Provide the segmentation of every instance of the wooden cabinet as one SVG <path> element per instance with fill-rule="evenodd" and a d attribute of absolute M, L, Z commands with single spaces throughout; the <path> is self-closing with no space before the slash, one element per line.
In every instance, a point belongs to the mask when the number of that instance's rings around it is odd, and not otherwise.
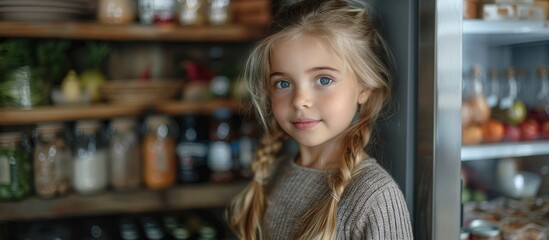
<path fill-rule="evenodd" d="M 14 221 L 47 218 L 119 213 L 132 213 L 156 211 L 166 211 L 199 208 L 225 207 L 229 200 L 246 186 L 244 182 L 218 184 L 178 185 L 166 190 L 159 191 L 144 189 L 124 193 L 109 191 L 88 196 L 74 194 L 53 199 L 41 199 L 34 196 L 15 202 L 0 202 L 0 221 Z M 184 27 L 178 26 L 166 27 L 148 26 L 136 24 L 128 25 L 109 25 L 92 22 L 22 22 L 0 21 L 0 38 L 24 37 L 29 38 L 48 38 L 82 40 L 99 40 L 115 42 L 122 44 L 129 42 L 153 42 L 157 43 L 170 42 L 184 43 L 188 42 L 208 44 L 214 42 L 218 43 L 253 42 L 260 38 L 264 33 L 262 28 L 253 28 L 237 25 L 194 27 Z M 151 111 L 168 115 L 201 114 L 209 114 L 219 107 L 226 107 L 236 112 L 242 107 L 237 100 L 221 99 L 204 102 L 185 102 L 181 100 L 141 105 L 102 103 L 80 106 L 45 106 L 26 109 L 0 108 L 0 125 L 6 127 L 21 125 L 30 125 L 41 122 L 58 121 L 73 121 L 83 119 L 107 119 L 124 116 L 140 116 Z"/>

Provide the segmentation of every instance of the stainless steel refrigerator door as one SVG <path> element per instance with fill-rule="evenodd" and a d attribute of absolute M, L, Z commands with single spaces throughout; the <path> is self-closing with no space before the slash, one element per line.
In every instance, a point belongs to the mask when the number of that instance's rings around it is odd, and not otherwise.
<path fill-rule="evenodd" d="M 404 193 L 413 218 L 415 239 L 458 239 L 460 222 L 460 170 L 461 128 L 462 10 L 463 1 L 453 0 L 370 0 L 369 2 L 378 18 L 379 25 L 394 53 L 397 64 L 396 79 L 394 85 L 395 109 L 394 114 L 388 119 L 380 121 L 381 129 L 381 150 L 375 154 L 390 171 Z"/>
<path fill-rule="evenodd" d="M 460 175 L 461 163 L 460 159 L 461 139 L 461 98 L 462 66 L 462 15 L 463 1 L 453 0 L 419 0 L 418 84 L 417 152 L 415 184 L 415 220 L 416 239 L 459 239 L 460 213 Z"/>

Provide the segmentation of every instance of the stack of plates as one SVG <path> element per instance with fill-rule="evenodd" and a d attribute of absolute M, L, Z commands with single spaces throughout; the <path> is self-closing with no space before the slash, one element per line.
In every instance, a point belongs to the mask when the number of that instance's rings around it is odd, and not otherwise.
<path fill-rule="evenodd" d="M 171 80 L 143 82 L 136 80 L 112 80 L 106 82 L 102 87 L 102 92 L 103 96 L 107 101 L 115 103 L 132 104 L 152 104 L 172 99 L 180 93 L 182 86 L 182 80 Z"/>
<path fill-rule="evenodd" d="M 6 20 L 37 21 L 60 21 L 69 20 L 86 17 L 93 15 L 95 11 L 96 0 L 0 0 L 0 19 Z"/>

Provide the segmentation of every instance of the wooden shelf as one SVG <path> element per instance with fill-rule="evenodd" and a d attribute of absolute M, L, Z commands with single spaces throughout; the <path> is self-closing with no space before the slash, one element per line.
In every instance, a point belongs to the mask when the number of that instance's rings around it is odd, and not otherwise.
<path fill-rule="evenodd" d="M 87 196 L 83 195 L 73 194 L 67 196 L 51 199 L 42 199 L 35 197 L 28 198 L 17 202 L 4 202 L 0 203 L 0 221 L 33 220 L 43 218 L 52 218 L 108 214 L 139 213 L 145 212 L 179 210 L 204 208 L 225 207 L 230 201 L 235 196 L 248 184 L 244 182 L 236 182 L 227 184 L 203 184 L 180 186 L 161 191 L 149 190 L 141 190 L 130 192 L 105 192 Z"/>
<path fill-rule="evenodd" d="M 168 102 L 150 105 L 114 104 L 99 104 L 80 106 L 47 106 L 28 109 L 0 109 L 0 125 L 27 125 L 40 122 L 63 121 L 73 121 L 83 119 L 108 119 L 116 117 L 131 116 L 138 116 L 149 110 L 159 113 L 171 115 L 181 115 L 190 113 L 201 114 L 212 113 L 215 109 L 223 107 L 228 108 L 234 111 L 238 111 L 240 104 L 234 100 L 214 100 L 206 102 L 188 102 L 178 101 Z"/>
<path fill-rule="evenodd" d="M 225 42 L 248 41 L 259 39 L 263 35 L 263 30 L 259 28 L 252 28 L 239 25 L 214 26 L 198 27 L 186 27 L 175 25 L 170 27 L 162 26 L 132 24 L 130 25 L 116 25 L 102 24 L 95 22 L 29 22 L 7 21 L 0 21 L 0 37 L 23 37 L 46 38 L 53 38 L 91 40 L 128 41 L 190 41 L 213 42 Z"/>

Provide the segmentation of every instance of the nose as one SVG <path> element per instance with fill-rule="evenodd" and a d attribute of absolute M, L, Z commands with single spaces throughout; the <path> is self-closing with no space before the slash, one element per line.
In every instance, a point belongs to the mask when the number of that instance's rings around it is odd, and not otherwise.
<path fill-rule="evenodd" d="M 313 103 L 312 95 L 309 90 L 303 87 L 298 87 L 300 88 L 296 88 L 296 89 L 293 96 L 292 104 L 293 108 L 298 109 L 306 109 L 312 107 Z"/>

